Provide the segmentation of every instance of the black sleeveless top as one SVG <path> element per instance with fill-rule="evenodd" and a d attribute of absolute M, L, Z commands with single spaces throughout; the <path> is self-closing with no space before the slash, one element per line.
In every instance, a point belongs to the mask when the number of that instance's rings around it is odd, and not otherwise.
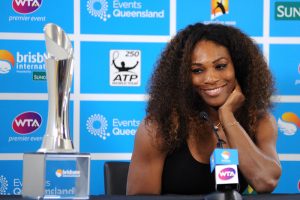
<path fill-rule="evenodd" d="M 171 154 L 166 157 L 163 170 L 162 179 L 162 194 L 207 194 L 215 191 L 215 181 L 214 174 L 210 172 L 210 165 L 208 164 L 201 163 L 194 159 L 189 150 L 188 146 L 185 142 L 181 147 L 176 150 Z M 240 190 L 241 194 L 246 188 L 248 184 L 240 171 L 239 170 L 238 176 L 239 175 Z"/>

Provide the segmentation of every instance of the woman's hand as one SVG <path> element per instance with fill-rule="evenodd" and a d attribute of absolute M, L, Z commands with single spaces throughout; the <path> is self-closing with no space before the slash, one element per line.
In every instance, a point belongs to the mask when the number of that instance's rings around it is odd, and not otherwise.
<path fill-rule="evenodd" d="M 236 80 L 236 84 L 235 88 L 229 96 L 226 101 L 220 108 L 219 110 L 225 110 L 234 113 L 237 109 L 241 107 L 245 99 L 245 97 L 242 92 L 240 86 Z"/>

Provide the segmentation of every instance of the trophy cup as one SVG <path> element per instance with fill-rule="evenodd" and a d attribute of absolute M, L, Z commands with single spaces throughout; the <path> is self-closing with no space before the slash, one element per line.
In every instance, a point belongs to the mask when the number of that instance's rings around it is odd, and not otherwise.
<path fill-rule="evenodd" d="M 84 199 L 89 197 L 90 161 L 90 154 L 76 153 L 74 149 L 69 130 L 69 104 L 70 94 L 73 72 L 73 50 L 71 42 L 66 33 L 57 25 L 50 23 L 44 27 L 44 33 L 46 45 L 46 66 L 48 97 L 48 115 L 46 132 L 40 149 L 34 153 L 25 153 L 23 159 L 23 188 L 22 195 L 25 197 L 50 199 L 54 198 L 67 199 Z"/>

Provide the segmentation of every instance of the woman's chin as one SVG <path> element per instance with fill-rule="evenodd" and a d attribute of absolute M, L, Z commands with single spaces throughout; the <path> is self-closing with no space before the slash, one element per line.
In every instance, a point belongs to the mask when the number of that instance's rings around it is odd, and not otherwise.
<path fill-rule="evenodd" d="M 224 101 L 206 101 L 206 104 L 211 107 L 217 109 L 224 104 Z"/>

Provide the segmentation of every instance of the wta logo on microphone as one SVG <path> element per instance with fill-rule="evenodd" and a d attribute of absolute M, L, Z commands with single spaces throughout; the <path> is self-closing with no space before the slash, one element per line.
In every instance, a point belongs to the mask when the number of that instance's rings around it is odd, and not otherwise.
<path fill-rule="evenodd" d="M 218 173 L 218 177 L 222 180 L 226 180 L 224 181 L 234 178 L 236 175 L 236 170 L 234 168 L 230 167 L 225 166 L 227 167 L 219 171 L 221 172 Z"/>
<path fill-rule="evenodd" d="M 236 149 L 224 149 L 216 148 L 210 158 L 211 167 L 211 171 L 212 173 L 215 169 L 215 177 L 216 185 L 225 184 L 238 184 L 238 171 L 237 167 L 238 163 L 238 153 Z"/>
<path fill-rule="evenodd" d="M 216 184 L 237 184 L 238 182 L 238 176 L 237 169 L 237 165 L 219 165 L 215 167 L 216 179 Z"/>

